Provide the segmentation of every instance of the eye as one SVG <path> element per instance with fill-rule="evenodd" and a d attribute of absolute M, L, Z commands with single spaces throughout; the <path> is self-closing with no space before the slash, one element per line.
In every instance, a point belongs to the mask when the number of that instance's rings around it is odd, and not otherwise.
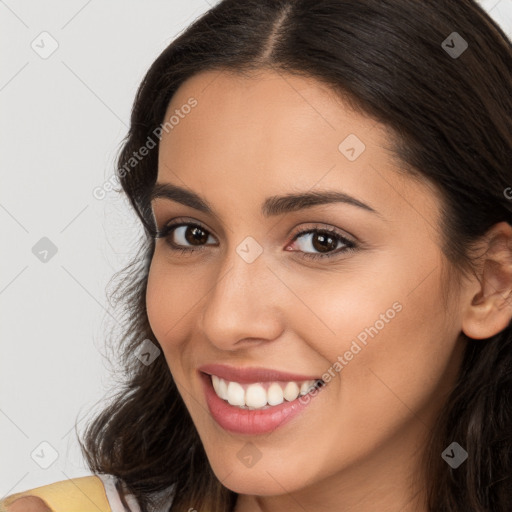
<path fill-rule="evenodd" d="M 353 251 L 357 249 L 357 244 L 343 236 L 335 228 L 312 228 L 314 229 L 304 230 L 298 233 L 293 239 L 293 243 L 302 238 L 303 240 L 300 245 L 299 251 L 304 253 L 300 256 L 306 259 L 313 259 L 333 257 L 341 253 Z M 319 252 L 308 252 L 308 249 L 312 249 Z"/>
<path fill-rule="evenodd" d="M 197 223 L 174 222 L 165 226 L 162 230 L 158 231 L 155 238 L 164 238 L 171 249 L 172 250 L 182 252 L 194 252 L 203 248 L 203 244 L 207 243 L 211 239 L 215 240 L 211 234 L 203 227 Z"/>
<path fill-rule="evenodd" d="M 298 251 L 303 259 L 314 259 L 334 257 L 341 253 L 353 251 L 358 248 L 356 243 L 348 239 L 333 228 L 311 228 L 297 233 L 286 249 L 301 241 Z M 172 251 L 190 254 L 197 251 L 203 250 L 208 242 L 217 245 L 213 236 L 200 224 L 193 222 L 180 222 L 180 218 L 164 227 L 156 233 L 156 238 L 164 238 Z M 307 252 L 311 249 L 318 252 Z"/>

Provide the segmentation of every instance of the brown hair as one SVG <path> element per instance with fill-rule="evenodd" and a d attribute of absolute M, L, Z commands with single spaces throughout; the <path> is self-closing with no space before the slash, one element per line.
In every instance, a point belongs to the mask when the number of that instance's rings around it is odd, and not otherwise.
<path fill-rule="evenodd" d="M 118 159 L 117 178 L 144 228 L 135 259 L 114 277 L 121 279 L 111 295 L 126 317 L 126 327 L 116 347 L 127 378 L 110 404 L 88 425 L 81 448 L 92 471 L 113 474 L 121 478 L 147 511 L 153 493 L 173 487 L 177 490 L 170 511 L 233 511 L 237 494 L 222 486 L 212 471 L 194 425 L 162 356 L 146 367 L 133 355 L 145 338 L 159 346 L 148 322 L 145 299 L 148 270 L 155 246 L 155 230 L 147 193 L 156 181 L 158 149 L 152 151 L 134 166 L 128 162 L 162 123 L 167 106 L 179 86 L 190 76 L 205 70 L 243 72 L 265 68 L 312 77 L 327 84 L 350 105 L 388 127 L 395 138 L 394 155 L 411 176 L 433 182 L 442 193 L 442 249 L 456 277 L 476 272 L 470 248 L 495 222 L 512 220 L 512 203 L 503 193 L 512 182 L 512 42 L 474 0 L 223 0 L 199 18 L 162 52 L 145 76 L 135 98 L 129 130 Z M 486 341 L 468 339 L 460 376 L 433 430 L 425 455 L 429 510 L 437 512 L 509 512 L 512 508 L 512 334 L 509 327 Z M 468 452 L 468 460 L 454 470 L 440 457 L 443 450 L 455 440 Z M 456 36 L 470 45 L 461 55 L 448 54 Z"/>

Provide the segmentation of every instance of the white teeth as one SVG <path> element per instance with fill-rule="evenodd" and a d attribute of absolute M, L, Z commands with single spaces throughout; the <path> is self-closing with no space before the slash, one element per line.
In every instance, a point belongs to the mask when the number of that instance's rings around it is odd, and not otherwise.
<path fill-rule="evenodd" d="M 220 397 L 225 400 L 227 400 L 227 385 L 225 380 L 217 378 L 212 378 L 212 383 L 216 393 Z"/>
<path fill-rule="evenodd" d="M 216 394 L 220 396 L 219 389 L 219 387 L 220 379 L 215 376 L 212 376 L 212 384 L 216 393 Z"/>
<path fill-rule="evenodd" d="M 245 405 L 245 392 L 243 388 L 239 383 L 235 382 L 229 382 L 227 389 L 227 398 L 228 402 L 232 405 L 241 406 Z"/>
<path fill-rule="evenodd" d="M 267 403 L 267 394 L 265 390 L 261 385 L 257 384 L 252 384 L 246 389 L 245 399 L 245 403 L 248 407 L 259 408 L 264 407 Z"/>
<path fill-rule="evenodd" d="M 272 406 L 281 404 L 284 400 L 283 389 L 278 383 L 274 382 L 269 387 L 267 391 L 267 396 L 268 404 Z"/>
<path fill-rule="evenodd" d="M 228 396 L 227 389 L 227 382 L 222 379 L 217 378 L 218 383 L 219 381 L 218 388 L 219 386 L 218 396 L 224 400 L 227 400 Z"/>
<path fill-rule="evenodd" d="M 278 382 L 266 383 L 241 384 L 236 382 L 230 382 L 211 374 L 212 385 L 216 393 L 221 399 L 226 400 L 229 404 L 243 408 L 254 409 L 268 408 L 268 406 L 272 406 L 279 405 L 285 401 L 293 401 L 300 395 L 304 395 L 314 389 L 316 381 L 312 380 L 299 383 L 295 382 L 281 383 Z"/>
<path fill-rule="evenodd" d="M 284 398 L 288 401 L 292 401 L 296 399 L 298 397 L 299 393 L 299 386 L 294 382 L 290 382 L 286 385 L 283 395 L 284 393 Z"/>

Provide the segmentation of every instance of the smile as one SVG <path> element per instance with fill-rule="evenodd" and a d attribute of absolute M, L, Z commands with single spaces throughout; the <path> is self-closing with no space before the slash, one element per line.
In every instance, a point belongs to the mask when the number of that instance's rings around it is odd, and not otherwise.
<path fill-rule="evenodd" d="M 261 409 L 267 409 L 272 406 L 281 405 L 285 400 L 291 402 L 299 396 L 305 395 L 316 387 L 316 380 L 309 380 L 302 382 L 288 381 L 290 382 L 268 382 L 248 384 L 231 381 L 227 381 L 215 375 L 211 375 L 211 379 L 213 387 L 218 397 L 226 401 L 231 405 L 250 410 Z"/>
<path fill-rule="evenodd" d="M 208 365 L 199 368 L 199 375 L 203 385 L 207 405 L 212 418 L 223 429 L 232 433 L 250 435 L 267 434 L 283 426 L 307 408 L 312 402 L 317 400 L 326 383 L 318 378 L 258 368 L 236 368 L 223 365 Z"/>

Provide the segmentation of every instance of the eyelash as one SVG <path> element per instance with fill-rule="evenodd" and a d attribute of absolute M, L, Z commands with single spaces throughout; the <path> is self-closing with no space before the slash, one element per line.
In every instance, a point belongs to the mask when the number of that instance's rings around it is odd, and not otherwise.
<path fill-rule="evenodd" d="M 337 242 L 342 242 L 346 247 L 332 251 L 326 254 L 318 253 L 308 253 L 301 251 L 294 252 L 302 252 L 302 257 L 306 259 L 316 260 L 334 257 L 342 253 L 354 252 L 359 247 L 356 243 L 339 234 L 337 230 L 333 228 L 310 228 L 299 232 L 295 235 L 291 243 L 295 242 L 296 239 L 303 235 L 313 233 L 327 233 L 335 238 Z M 175 245 L 169 240 L 174 229 L 182 226 L 197 227 L 210 235 L 209 231 L 199 224 L 194 222 L 181 222 L 177 221 L 163 227 L 162 229 L 156 232 L 155 238 L 168 238 L 167 242 L 171 250 L 181 253 L 186 253 L 190 254 L 197 251 L 203 250 L 205 246 L 199 246 L 194 248 L 188 247 L 183 247 Z"/>

